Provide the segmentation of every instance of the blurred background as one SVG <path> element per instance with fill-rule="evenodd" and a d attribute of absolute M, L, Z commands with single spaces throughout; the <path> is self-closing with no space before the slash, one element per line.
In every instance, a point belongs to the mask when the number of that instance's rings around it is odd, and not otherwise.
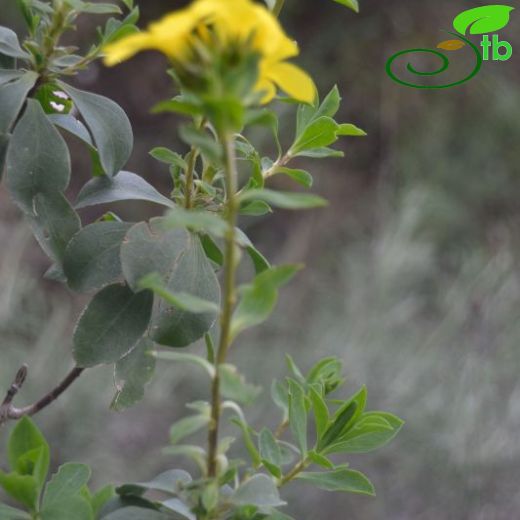
<path fill-rule="evenodd" d="M 442 91 L 409 89 L 392 82 L 384 71 L 386 59 L 400 49 L 436 46 L 457 13 L 485 3 L 467 0 L 427 2 L 362 0 L 359 16 L 331 1 L 288 0 L 282 20 L 301 45 L 300 63 L 313 73 L 323 95 L 337 82 L 343 96 L 342 119 L 366 129 L 368 138 L 341 142 L 346 158 L 298 164 L 315 173 L 316 191 L 331 200 L 327 209 L 303 213 L 278 212 L 267 219 L 246 219 L 242 224 L 272 262 L 304 261 L 308 268 L 283 292 L 277 312 L 267 324 L 244 336 L 232 360 L 266 389 L 249 413 L 253 427 L 279 420 L 269 400 L 270 381 L 284 374 L 284 352 L 290 352 L 305 371 L 320 356 L 337 355 L 343 359 L 351 392 L 364 382 L 369 387 L 369 408 L 390 410 L 407 420 L 404 430 L 393 443 L 378 453 L 350 458 L 351 465 L 370 476 L 379 492 L 376 499 L 311 491 L 298 483 L 286 491 L 290 513 L 299 519 L 336 518 L 355 520 L 509 520 L 520 517 L 520 312 L 520 87 L 520 33 L 516 14 L 501 36 L 513 44 L 513 59 L 504 63 L 486 63 L 478 76 L 465 85 Z M 114 391 L 111 368 L 92 369 L 53 406 L 37 417 L 52 444 L 54 464 L 73 459 L 93 466 L 95 484 L 146 479 L 181 462 L 161 456 L 170 424 L 184 414 L 183 402 L 207 397 L 207 384 L 197 371 L 161 364 L 142 404 L 120 415 L 108 409 Z M 30 364 L 30 378 L 16 403 L 27 402 L 53 386 L 70 368 L 71 331 L 85 300 L 74 297 L 63 288 L 40 278 L 49 266 L 5 192 L 0 187 L 0 357 L 0 386 L 6 390 L 21 362 Z M 167 170 L 148 156 L 148 150 L 161 144 L 185 151 L 175 139 L 177 121 L 169 116 L 150 116 L 149 107 L 172 94 L 162 58 L 150 52 L 110 71 L 96 65 L 76 80 L 78 85 L 116 99 L 131 116 L 137 145 L 128 169 L 139 173 L 164 192 L 169 189 Z M 89 177 L 90 165 L 83 148 L 71 141 L 74 171 L 71 197 Z M 116 206 L 116 212 L 128 220 L 139 220 L 157 214 L 157 207 L 138 203 Z M 142 24 L 161 15 L 181 2 L 142 0 Z M 0 24 L 18 28 L 21 22 L 12 1 L 1 0 Z M 86 18 L 74 42 L 85 48 L 99 20 Z M 294 129 L 293 107 L 283 106 L 282 136 L 287 144 Z M 254 139 L 267 152 L 273 147 L 267 136 L 260 133 Z M 0 431 L 0 444 L 4 450 L 8 430 Z M 83 215 L 86 222 L 99 216 L 93 212 Z"/>

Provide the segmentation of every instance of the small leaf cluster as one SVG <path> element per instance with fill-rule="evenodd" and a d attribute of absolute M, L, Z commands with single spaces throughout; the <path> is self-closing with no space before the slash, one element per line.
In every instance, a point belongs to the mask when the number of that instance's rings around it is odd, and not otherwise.
<path fill-rule="evenodd" d="M 30 419 L 24 417 L 12 431 L 9 438 L 7 454 L 10 469 L 8 473 L 0 470 L 0 485 L 10 497 L 25 509 L 21 510 L 4 504 L 0 504 L 0 520 L 20 520 L 37 518 L 43 520 L 70 520 L 72 511 L 76 520 L 94 520 L 98 517 L 104 505 L 115 496 L 114 488 L 110 485 L 93 493 L 88 488 L 91 472 L 86 465 L 75 463 L 67 463 L 59 467 L 55 474 L 48 480 L 50 457 L 49 446 L 41 433 Z"/>
<path fill-rule="evenodd" d="M 251 403 L 259 393 L 258 388 L 246 382 L 233 365 L 222 365 L 224 408 L 241 435 L 250 461 L 230 457 L 230 451 L 236 437 L 221 438 L 218 451 L 219 471 L 216 480 L 206 477 L 206 451 L 198 445 L 189 443 L 188 439 L 211 423 L 211 403 L 199 401 L 188 405 L 193 414 L 176 422 L 170 430 L 170 446 L 163 450 L 165 454 L 190 460 L 200 469 L 201 478 L 195 478 L 184 470 L 173 469 L 161 474 L 148 483 L 128 484 L 118 488 L 117 492 L 122 501 L 143 500 L 142 506 L 156 510 L 155 516 L 150 513 L 150 518 L 174 518 L 173 512 L 189 520 L 200 518 L 250 519 L 290 519 L 278 509 L 286 505 L 280 495 L 280 489 L 293 480 L 297 479 L 323 490 L 373 495 L 374 487 L 367 477 L 344 462 L 336 460 L 338 455 L 367 453 L 381 448 L 395 437 L 403 425 L 403 421 L 390 413 L 366 410 L 367 391 L 364 386 L 347 400 L 332 397 L 344 384 L 341 362 L 336 358 L 325 358 L 316 363 L 304 376 L 292 359 L 287 357 L 289 376 L 283 381 L 274 381 L 272 388 L 272 399 L 282 412 L 280 423 L 275 430 L 264 427 L 257 432 L 246 421 L 243 406 Z M 196 355 L 173 352 L 166 352 L 159 356 L 167 360 L 195 365 L 204 369 L 209 377 L 213 377 L 214 366 Z M 129 504 L 113 518 L 122 518 L 135 508 Z M 165 497 L 157 501 L 146 498 L 159 492 Z"/>

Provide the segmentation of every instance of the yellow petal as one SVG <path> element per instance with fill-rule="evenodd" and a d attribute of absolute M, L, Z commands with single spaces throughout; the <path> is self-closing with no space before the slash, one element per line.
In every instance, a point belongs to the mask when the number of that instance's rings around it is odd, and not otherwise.
<path fill-rule="evenodd" d="M 314 82 L 308 74 L 298 67 L 290 63 L 284 62 L 277 62 L 266 66 L 262 76 L 276 83 L 282 90 L 295 99 L 307 103 L 313 103 L 316 95 L 316 88 Z"/>
<path fill-rule="evenodd" d="M 266 104 L 270 102 L 276 95 L 276 87 L 273 82 L 266 79 L 262 79 L 257 82 L 255 91 L 263 93 L 261 101 L 262 104 Z"/>
<path fill-rule="evenodd" d="M 146 49 L 154 48 L 154 39 L 147 33 L 137 33 L 124 38 L 106 46 L 103 50 L 104 52 L 104 63 L 108 66 L 112 66 L 117 64 L 130 58 L 139 52 Z"/>

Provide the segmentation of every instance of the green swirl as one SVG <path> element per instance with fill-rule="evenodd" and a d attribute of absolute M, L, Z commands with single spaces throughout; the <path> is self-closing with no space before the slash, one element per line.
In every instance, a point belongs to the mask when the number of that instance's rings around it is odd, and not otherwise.
<path fill-rule="evenodd" d="M 448 69 L 449 65 L 449 60 L 446 55 L 437 50 L 421 48 L 400 51 L 389 58 L 386 64 L 386 71 L 390 78 L 396 82 L 404 86 L 420 89 L 443 89 L 452 87 L 463 84 L 477 75 L 481 68 L 483 63 L 483 59 L 479 48 L 470 41 L 459 34 L 447 31 L 450 34 L 463 41 L 473 49 L 476 59 L 476 64 L 472 72 L 464 79 L 444 85 L 436 85 L 432 86 L 415 84 L 402 80 L 396 76 L 392 69 L 392 65 L 396 59 L 403 55 L 411 53 L 419 53 L 419 52 L 432 54 L 441 59 L 442 64 L 435 71 L 429 72 L 422 72 L 417 70 L 408 62 L 407 69 L 412 73 L 419 76 L 433 76 L 441 73 Z"/>

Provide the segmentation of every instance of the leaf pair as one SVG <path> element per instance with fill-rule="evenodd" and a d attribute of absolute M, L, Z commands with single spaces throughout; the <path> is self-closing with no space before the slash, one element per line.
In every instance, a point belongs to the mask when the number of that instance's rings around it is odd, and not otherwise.
<path fill-rule="evenodd" d="M 128 377 L 130 368 L 150 350 L 150 341 L 142 339 L 149 328 L 149 336 L 155 342 L 174 347 L 184 347 L 199 339 L 213 324 L 218 309 L 219 287 L 214 271 L 203 250 L 198 237 L 182 229 L 170 229 L 165 218 L 157 218 L 148 223 L 129 224 L 117 222 L 100 222 L 88 226 L 75 236 L 67 249 L 65 272 L 72 287 L 83 291 L 105 286 L 93 299 L 79 320 L 74 336 L 74 356 L 80 367 L 122 361 L 117 370 Z M 147 379 L 151 365 L 146 363 L 147 369 L 137 379 Z M 140 342 L 141 354 L 128 354 Z M 152 316 L 153 291 L 159 296 Z M 117 284 L 123 278 L 128 285 Z M 207 307 L 199 307 L 207 301 Z"/>

